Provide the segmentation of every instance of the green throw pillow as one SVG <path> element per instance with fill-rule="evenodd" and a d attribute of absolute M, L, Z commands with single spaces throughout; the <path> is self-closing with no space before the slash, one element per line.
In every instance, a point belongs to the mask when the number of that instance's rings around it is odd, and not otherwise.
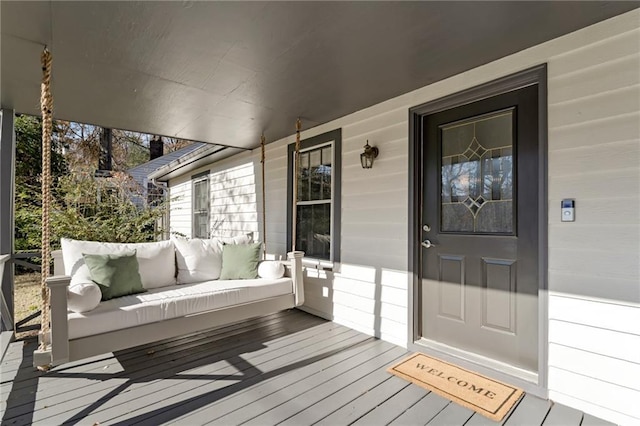
<path fill-rule="evenodd" d="M 88 268 L 92 279 L 99 287 L 102 293 L 102 301 L 108 300 L 119 297 L 139 293 L 146 292 L 142 284 L 139 272 L 139 267 L 135 251 L 134 253 L 121 255 L 107 254 L 83 254 L 84 261 Z"/>
<path fill-rule="evenodd" d="M 222 258 L 222 270 L 220 276 L 220 280 L 239 279 L 254 279 L 258 277 L 258 272 L 257 272 L 261 248 L 262 243 L 255 243 L 251 244 L 239 244 L 235 245 L 227 244 L 223 245 Z"/>

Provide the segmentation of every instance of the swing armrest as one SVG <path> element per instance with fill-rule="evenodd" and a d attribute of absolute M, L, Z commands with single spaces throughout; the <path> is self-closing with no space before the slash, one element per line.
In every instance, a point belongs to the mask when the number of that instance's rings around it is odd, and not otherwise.
<path fill-rule="evenodd" d="M 67 362 L 69 357 L 68 331 L 67 304 L 67 290 L 70 283 L 71 277 L 62 275 L 48 277 L 46 281 L 50 291 L 50 317 L 51 323 L 50 340 L 52 365 L 58 365 Z"/>
<path fill-rule="evenodd" d="M 54 275 L 64 275 L 65 273 L 62 252 L 62 250 L 55 250 L 51 252 L 51 256 L 53 261 L 54 267 L 53 272 L 54 270 Z"/>
<path fill-rule="evenodd" d="M 295 251 L 287 254 L 287 256 L 290 261 L 291 271 L 291 276 L 293 283 L 293 287 L 295 298 L 295 306 L 301 306 L 304 302 L 304 288 L 302 266 L 302 259 L 305 253 L 301 251 Z"/>

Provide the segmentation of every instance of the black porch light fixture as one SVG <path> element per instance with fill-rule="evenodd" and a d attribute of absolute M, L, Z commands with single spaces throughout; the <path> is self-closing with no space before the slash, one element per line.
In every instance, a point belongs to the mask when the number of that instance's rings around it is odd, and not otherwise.
<path fill-rule="evenodd" d="M 361 164 L 363 169 L 369 169 L 373 167 L 374 159 L 378 156 L 379 152 L 378 148 L 370 146 L 367 139 L 366 145 L 364 147 L 364 152 L 360 156 Z"/>

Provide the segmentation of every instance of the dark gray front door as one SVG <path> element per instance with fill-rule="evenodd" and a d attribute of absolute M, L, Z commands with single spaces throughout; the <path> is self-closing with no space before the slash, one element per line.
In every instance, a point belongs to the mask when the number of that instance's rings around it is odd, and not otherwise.
<path fill-rule="evenodd" d="M 420 331 L 422 338 L 466 352 L 482 356 L 530 371 L 538 370 L 538 164 L 538 89 L 535 85 L 423 117 L 423 211 Z"/>

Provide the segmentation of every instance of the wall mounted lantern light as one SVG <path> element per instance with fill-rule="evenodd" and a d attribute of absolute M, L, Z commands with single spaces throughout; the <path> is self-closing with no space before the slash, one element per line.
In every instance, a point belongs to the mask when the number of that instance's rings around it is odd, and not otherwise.
<path fill-rule="evenodd" d="M 361 164 L 363 169 L 371 169 L 374 162 L 374 159 L 378 156 L 379 152 L 378 148 L 370 146 L 367 139 L 367 143 L 364 147 L 364 152 L 360 156 Z"/>

